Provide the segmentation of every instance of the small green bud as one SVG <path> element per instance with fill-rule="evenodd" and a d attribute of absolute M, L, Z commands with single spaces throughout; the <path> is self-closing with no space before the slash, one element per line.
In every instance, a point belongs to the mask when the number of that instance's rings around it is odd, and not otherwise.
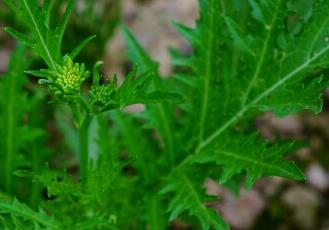
<path fill-rule="evenodd" d="M 97 112 L 103 112 L 109 104 L 111 104 L 112 99 L 113 101 L 113 93 L 115 92 L 114 89 L 111 88 L 109 83 L 105 83 L 107 84 L 94 86 L 91 89 L 90 93 L 90 97 L 91 101 L 90 102 L 94 111 Z"/>
<path fill-rule="evenodd" d="M 114 75 L 113 80 L 109 80 L 104 83 L 105 84 L 100 84 L 100 67 L 102 64 L 102 62 L 97 62 L 94 67 L 93 76 L 93 83 L 90 92 L 90 101 L 89 101 L 93 111 L 96 113 L 103 112 L 117 107 L 115 100 L 117 91 L 117 75 Z"/>

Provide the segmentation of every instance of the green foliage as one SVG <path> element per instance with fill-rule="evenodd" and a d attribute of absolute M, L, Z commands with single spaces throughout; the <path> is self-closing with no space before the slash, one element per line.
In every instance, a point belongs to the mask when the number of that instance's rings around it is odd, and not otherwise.
<path fill-rule="evenodd" d="M 27 110 L 27 108 L 21 107 L 20 104 L 26 104 L 26 95 L 22 95 L 21 91 L 26 81 L 25 76 L 21 73 L 26 69 L 28 64 L 26 59 L 19 61 L 24 52 L 24 50 L 21 46 L 12 57 L 8 72 L 1 80 L 0 88 L 2 93 L 0 99 L 1 110 L 0 114 L 1 124 L 1 136 L 5 137 L 1 139 L 1 149 L 3 153 L 2 158 L 5 162 L 2 173 L 5 177 L 4 181 L 7 192 L 12 192 L 13 180 L 11 173 L 22 163 L 22 157 L 19 157 L 19 153 L 22 149 L 21 148 L 28 142 L 29 138 L 25 141 L 23 140 L 16 143 L 15 138 L 19 132 L 24 132 L 29 133 L 29 129 L 26 127 L 22 127 L 22 122 L 24 114 Z"/>
<path fill-rule="evenodd" d="M 38 105 L 41 99 L 38 95 L 31 96 L 26 92 L 21 92 L 27 83 L 27 80 L 24 71 L 27 67 L 29 62 L 24 56 L 26 51 L 20 43 L 16 50 L 12 55 L 7 73 L 0 79 L 0 89 L 1 93 L 0 98 L 0 133 L 1 137 L 0 141 L 1 159 L 3 163 L 3 167 L 1 167 L 1 174 L 3 177 L 1 184 L 5 189 L 8 194 L 13 194 L 19 185 L 19 181 L 11 174 L 16 170 L 22 167 L 29 168 L 36 171 L 41 162 L 38 159 L 42 159 L 46 150 L 43 146 L 39 148 L 39 155 L 37 159 L 34 159 L 36 153 L 34 147 L 33 148 L 35 142 L 44 143 L 46 135 L 41 128 L 43 127 L 42 120 L 39 123 L 37 115 L 31 114 L 34 109 L 39 109 Z M 21 192 L 20 199 L 22 194 Z"/>
<path fill-rule="evenodd" d="M 33 181 L 33 183 L 40 183 L 47 188 L 47 195 L 50 200 L 44 205 L 51 216 L 46 215 L 42 218 L 50 218 L 57 225 L 49 226 L 50 229 L 92 229 L 96 228 L 107 229 L 115 229 L 115 216 L 102 209 L 108 205 L 107 198 L 103 195 L 108 194 L 110 188 L 109 183 L 104 183 L 105 178 L 109 180 L 112 183 L 116 175 L 114 170 L 102 161 L 100 161 L 97 170 L 89 169 L 89 175 L 86 188 L 82 188 L 81 184 L 74 182 L 66 172 L 62 173 L 51 171 L 47 168 L 38 174 L 25 171 L 16 171 L 15 175 L 22 177 L 30 177 Z M 42 224 L 42 221 L 28 213 L 31 213 L 35 211 L 26 208 L 25 210 L 19 209 L 23 212 L 19 215 L 31 221 L 35 219 Z M 12 206 L 15 206 L 17 202 L 15 200 Z M 44 225 L 49 225 L 44 222 Z M 13 213 L 8 211 L 7 213 Z"/>
<path fill-rule="evenodd" d="M 322 111 L 321 93 L 329 84 L 326 75 L 329 47 L 328 33 L 329 29 L 328 2 L 319 0 L 310 1 L 302 0 L 266 0 L 258 1 L 200 0 L 200 15 L 195 29 L 175 23 L 176 28 L 190 43 L 193 53 L 187 56 L 173 50 L 173 64 L 179 67 L 170 79 L 161 78 L 157 65 L 143 49 L 127 28 L 123 27 L 124 36 L 127 43 L 129 56 L 136 66 L 124 79 L 120 85 L 115 74 L 111 80 L 102 81 L 100 72 L 101 62 L 96 62 L 92 75 L 92 85 L 88 86 L 88 60 L 74 61 L 85 46 L 95 37 L 89 35 L 66 56 L 62 52 L 64 31 L 68 23 L 68 18 L 74 7 L 74 1 L 68 1 L 58 27 L 51 21 L 52 10 L 59 6 L 55 1 L 17 1 L 5 0 L 7 4 L 25 24 L 24 33 L 8 27 L 4 29 L 14 37 L 33 49 L 45 62 L 48 67 L 26 72 L 40 78 L 40 82 L 49 86 L 57 102 L 67 106 L 73 118 L 69 123 L 58 115 L 56 121 L 66 136 L 74 137 L 70 144 L 72 152 L 78 152 L 80 174 L 60 173 L 48 168 L 40 173 L 40 167 L 30 167 L 35 172 L 15 171 L 17 176 L 31 178 L 34 183 L 47 189 L 47 197 L 35 204 L 48 212 L 38 212 L 15 200 L 11 203 L 0 201 L 1 222 L 6 229 L 25 226 L 35 229 L 167 229 L 173 221 L 183 221 L 197 229 L 230 229 L 210 204 L 218 199 L 207 196 L 202 185 L 206 178 L 211 178 L 224 185 L 234 182 L 239 177 L 249 189 L 260 178 L 278 176 L 301 181 L 306 179 L 293 161 L 286 160 L 286 156 L 297 147 L 293 142 L 271 142 L 263 139 L 252 124 L 255 118 L 264 112 L 272 112 L 281 117 L 306 110 L 315 113 Z M 5 125 L 0 130 L 6 138 L 4 151 L 7 163 L 14 160 L 21 145 L 13 145 L 13 136 L 18 135 L 27 139 L 19 143 L 26 145 L 34 132 L 30 130 L 26 134 L 22 129 L 22 115 L 25 111 L 26 100 L 21 93 L 25 80 L 17 80 L 21 73 L 28 68 L 28 63 L 18 58 L 24 54 L 19 48 L 1 85 L 5 97 L 0 97 L 1 115 Z M 127 105 L 145 103 L 145 108 L 142 112 L 131 114 L 120 111 Z M 11 173 L 20 167 L 9 163 L 3 173 L 9 181 L 13 181 Z M 11 185 L 0 185 L 7 188 L 7 195 L 13 198 Z M 88 7 L 93 8 L 93 1 L 86 1 Z"/>
<path fill-rule="evenodd" d="M 77 57 L 79 61 L 83 61 L 88 67 L 93 65 L 99 58 L 104 56 L 106 50 L 106 46 L 108 42 L 112 37 L 121 19 L 121 10 L 122 0 L 98 0 L 96 5 L 93 0 L 83 0 L 82 2 L 84 7 L 74 10 L 70 17 L 68 24 L 69 30 L 65 32 L 63 48 L 65 50 L 69 50 L 82 40 L 80 39 L 86 37 L 92 38 L 92 45 L 86 46 L 79 56 Z M 65 0 L 55 0 L 55 9 L 60 9 L 67 1 Z M 94 37 L 89 37 L 91 33 L 98 35 Z M 86 38 L 85 42 L 89 42 Z M 74 59 L 74 56 L 69 55 Z"/>
<path fill-rule="evenodd" d="M 263 176 L 278 176 L 295 179 L 296 180 L 304 180 L 305 178 L 302 172 L 297 168 L 293 162 L 287 161 L 282 159 L 282 155 L 288 152 L 292 149 L 293 143 L 276 144 L 272 144 L 259 140 L 256 135 L 242 136 L 235 134 L 235 138 L 231 140 L 230 135 L 222 136 L 221 140 L 217 141 L 214 148 L 205 150 L 202 154 L 196 154 L 191 161 L 203 164 L 206 163 L 216 163 L 224 168 L 219 180 L 221 183 L 225 183 L 231 179 L 235 174 L 239 174 L 244 171 L 247 173 L 246 187 L 250 189 L 253 185 L 255 181 Z"/>
<path fill-rule="evenodd" d="M 19 4 L 9 0 L 5 1 L 20 19 L 26 23 L 26 26 L 34 36 L 25 35 L 8 26 L 5 31 L 14 37 L 32 48 L 43 58 L 49 69 L 43 69 L 35 71 L 27 71 L 32 75 L 47 79 L 39 81 L 48 85 L 55 95 L 60 97 L 60 101 L 66 101 L 70 102 L 75 101 L 80 97 L 80 89 L 83 82 L 88 78 L 89 72 L 85 70 L 84 64 L 73 63 L 72 58 L 76 57 L 88 42 L 92 40 L 96 36 L 91 36 L 84 40 L 72 51 L 70 56 L 63 56 L 61 50 L 64 32 L 68 22 L 68 18 L 73 9 L 75 1 L 73 0 L 69 1 L 59 25 L 52 28 L 50 20 L 54 1 L 45 1 L 41 7 L 37 1 L 23 1 Z M 149 94 L 145 92 L 152 78 L 148 75 L 140 77 L 136 81 L 134 78 L 136 71 L 127 76 L 126 80 L 118 90 L 116 76 L 109 88 L 105 85 L 110 85 L 108 81 L 102 88 L 100 96 L 98 91 L 100 78 L 98 72 L 99 64 L 96 64 L 94 72 L 94 83 L 91 95 L 95 97 L 91 99 L 93 103 L 101 103 L 102 95 L 106 101 L 111 93 L 115 91 L 117 95 L 115 96 L 114 103 L 119 105 L 112 106 L 104 103 L 103 108 L 95 108 L 101 111 L 103 111 L 132 104 L 165 101 L 167 96 L 175 99 L 178 96 L 169 94 L 167 95 L 160 92 L 153 92 Z M 82 103 L 84 107 L 86 103 Z"/>
<path fill-rule="evenodd" d="M 182 128 L 177 130 L 174 124 L 167 130 L 176 130 L 170 136 L 186 148 L 177 147 L 176 154 L 183 155 L 171 170 L 168 170 L 170 176 L 165 187 L 175 195 L 168 209 L 173 219 L 184 210 L 198 219 L 205 230 L 213 225 L 211 219 L 203 218 L 205 212 L 192 201 L 187 201 L 187 194 L 194 194 L 202 201 L 202 195 L 194 192 L 192 185 L 182 193 L 182 187 L 188 184 L 178 178 L 189 178 L 189 173 L 185 174 L 187 169 L 193 169 L 193 175 L 210 176 L 222 183 L 226 183 L 235 175 L 247 174 L 246 185 L 249 189 L 260 176 L 280 176 L 304 181 L 304 176 L 294 163 L 283 159 L 286 153 L 293 150 L 293 144 L 274 144 L 263 140 L 251 132 L 250 122 L 261 112 L 270 111 L 282 116 L 306 110 L 318 113 L 322 107 L 321 94 L 328 85 L 328 81 L 324 78 L 322 70 L 327 67 L 326 59 L 329 48 L 325 34 L 329 25 L 324 14 L 328 4 L 317 0 L 313 5 L 312 18 L 303 22 L 303 31 L 297 36 L 286 30 L 287 15 L 291 14 L 292 2 L 287 6 L 283 1 L 269 1 L 242 3 L 232 3 L 228 1 L 200 0 L 201 13 L 195 29 L 191 29 L 179 24 L 175 25 L 190 43 L 194 50 L 193 56 L 187 57 L 174 53 L 174 63 L 183 69 L 189 68 L 187 72 L 175 74 L 176 82 L 186 101 L 181 107 L 184 117 L 175 125 Z M 131 58 L 140 65 L 156 69 L 157 65 L 148 57 L 128 31 L 124 30 Z M 174 112 L 169 110 L 165 117 L 172 117 Z M 160 127 L 153 126 L 160 134 L 164 134 Z M 307 48 L 308 52 L 305 52 L 305 44 L 314 44 Z M 218 175 L 218 165 L 222 167 L 221 174 Z M 169 148 L 168 142 L 164 147 Z M 151 119 L 160 119 L 156 116 Z"/>
<path fill-rule="evenodd" d="M 179 174 L 170 180 L 174 181 L 163 188 L 162 193 L 167 193 L 172 192 L 175 194 L 171 201 L 169 205 L 168 211 L 171 213 L 169 219 L 171 221 L 176 219 L 182 212 L 187 211 L 191 215 L 196 217 L 200 222 L 203 229 L 209 229 L 210 227 L 217 230 L 226 229 L 230 229 L 225 223 L 218 215 L 214 210 L 209 209 L 205 206 L 205 202 L 207 201 L 204 197 L 204 193 L 199 191 L 200 184 L 194 185 L 193 182 L 195 179 L 192 180 L 186 176 L 181 174 Z"/>
<path fill-rule="evenodd" d="M 59 25 L 52 29 L 50 22 L 51 16 L 51 12 L 53 5 L 53 1 L 45 1 L 43 7 L 41 8 L 38 1 L 27 1 L 25 0 L 15 4 L 15 2 L 11 0 L 5 0 L 7 4 L 25 24 L 26 28 L 28 28 L 31 33 L 26 35 L 12 28 L 4 28 L 8 33 L 28 46 L 29 46 L 36 50 L 46 63 L 51 70 L 56 70 L 56 63 L 61 63 L 62 58 L 61 51 L 62 42 L 64 33 L 68 20 L 69 15 L 72 11 L 74 4 L 74 0 L 69 1 L 64 14 L 60 21 Z"/>
<path fill-rule="evenodd" d="M 171 93 L 166 93 L 159 90 L 148 92 L 148 89 L 155 75 L 150 71 L 144 73 L 137 77 L 136 78 L 137 70 L 137 66 L 126 76 L 125 80 L 121 86 L 118 86 L 117 74 L 114 76 L 112 81 L 108 80 L 103 84 L 100 85 L 100 77 L 98 71 L 99 64 L 95 66 L 93 84 L 90 93 L 90 98 L 93 111 L 97 112 L 101 112 L 118 108 L 123 108 L 129 105 L 141 103 L 144 104 L 161 102 L 166 101 L 178 101 L 182 99 L 179 96 L 179 95 Z"/>
<path fill-rule="evenodd" d="M 10 214 L 14 220 L 16 217 L 22 219 L 22 221 L 28 221 L 34 224 L 29 226 L 35 226 L 33 227 L 28 227 L 22 222 L 17 220 L 13 221 L 15 224 L 12 229 L 16 229 L 19 225 L 24 226 L 25 226 L 24 229 L 50 229 L 52 230 L 61 229 L 60 227 L 61 225 L 52 218 L 47 215 L 44 210 L 39 209 L 41 211 L 37 212 L 33 210 L 24 204 L 23 204 L 16 199 L 15 199 L 11 202 L 7 202 L 1 201 L 0 204 L 0 213 L 3 214 Z M 17 226 L 17 222 L 22 223 Z"/>
<path fill-rule="evenodd" d="M 172 164 L 176 156 L 175 155 L 179 152 L 179 139 L 176 143 L 175 133 L 174 117 L 173 116 L 175 108 L 175 104 L 162 103 L 155 105 L 147 105 L 147 108 L 143 115 L 145 118 L 145 122 L 147 122 L 147 127 L 157 130 L 159 133 L 161 138 L 165 145 L 164 151 L 166 151 L 165 157 L 168 164 Z M 170 88 L 168 82 L 171 80 L 165 80 L 160 76 L 158 68 L 158 63 L 152 60 L 139 44 L 133 36 L 128 30 L 129 29 L 123 27 L 123 31 L 125 39 L 127 42 L 129 55 L 133 62 L 137 63 L 141 67 L 142 72 L 146 72 L 150 70 L 155 74 L 152 88 Z M 176 154 L 174 149 L 176 146 Z"/>

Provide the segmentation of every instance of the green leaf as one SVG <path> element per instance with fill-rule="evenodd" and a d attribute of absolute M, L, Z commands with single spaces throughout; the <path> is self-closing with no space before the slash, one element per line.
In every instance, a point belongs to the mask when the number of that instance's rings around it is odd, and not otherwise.
<path fill-rule="evenodd" d="M 56 73 L 57 72 L 47 69 L 41 69 L 39 70 L 31 70 L 23 71 L 27 74 L 31 75 L 35 77 L 42 78 L 46 78 L 50 79 L 53 78 Z"/>
<path fill-rule="evenodd" d="M 305 177 L 302 172 L 298 169 L 294 163 L 283 159 L 283 154 L 291 150 L 295 143 L 279 144 L 271 144 L 261 140 L 255 135 L 251 135 L 247 137 L 230 133 L 218 140 L 215 145 L 192 158 L 192 161 L 199 163 L 214 163 L 223 167 L 223 171 L 220 180 L 221 183 L 225 183 L 235 175 L 243 172 L 247 173 L 246 187 L 250 189 L 256 180 L 264 176 L 278 176 L 298 180 L 305 180 Z M 234 140 L 230 137 L 235 135 Z"/>
<path fill-rule="evenodd" d="M 14 38 L 20 41 L 26 45 L 31 47 L 33 46 L 33 42 L 23 34 L 19 32 L 14 29 L 9 27 L 5 27 L 4 30 L 6 32 L 12 36 Z"/>
<path fill-rule="evenodd" d="M 47 28 L 49 29 L 50 24 L 50 20 L 52 8 L 54 4 L 54 1 L 49 0 L 45 0 L 44 3 L 43 10 L 45 17 L 45 21 L 44 23 L 46 27 Z"/>
<path fill-rule="evenodd" d="M 20 135 L 25 128 L 23 125 L 23 121 L 24 115 L 29 111 L 29 107 L 27 105 L 26 94 L 22 92 L 23 87 L 26 83 L 26 78 L 23 71 L 27 68 L 28 60 L 24 56 L 25 49 L 20 43 L 13 54 L 12 53 L 8 71 L 0 80 L 0 89 L 1 93 L 0 98 L 0 118 L 1 126 L 0 133 L 2 137 L 0 140 L 0 149 L 2 153 L 3 166 L 1 171 L 4 176 L 3 182 L 6 190 L 10 195 L 12 193 L 14 186 L 14 180 L 12 173 L 18 166 L 22 165 L 21 159 L 18 157 L 23 146 L 25 146 L 28 142 L 22 140 Z"/>
<path fill-rule="evenodd" d="M 167 223 L 165 212 L 165 207 L 163 207 L 163 202 L 158 194 L 157 194 L 148 199 L 148 205 L 147 209 L 148 211 L 146 215 L 146 219 L 147 219 L 151 230 L 161 230 L 166 229 L 168 224 Z"/>
<path fill-rule="evenodd" d="M 73 10 L 76 0 L 69 0 L 67 4 L 63 15 L 58 25 L 53 28 L 52 26 L 51 17 L 54 2 L 47 0 L 40 6 L 38 1 L 30 1 L 24 0 L 20 3 L 10 0 L 6 0 L 6 4 L 15 12 L 17 16 L 25 25 L 26 29 L 28 29 L 27 35 L 10 28 L 6 28 L 6 31 L 15 38 L 27 44 L 37 51 L 37 52 L 42 58 L 50 69 L 54 71 L 57 70 L 57 64 L 62 64 L 63 58 L 61 51 L 64 33 L 67 26 L 69 17 Z M 71 57 L 76 57 L 83 47 L 84 48 L 95 36 L 90 36 L 81 42 L 71 53 Z"/>
<path fill-rule="evenodd" d="M 260 3 L 259 3 L 254 0 L 248 0 L 250 5 L 252 9 L 252 14 L 255 19 L 263 23 L 267 23 L 266 22 L 263 10 L 261 7 L 262 4 L 265 10 L 266 8 L 267 10 L 268 1 L 263 1 Z"/>
<path fill-rule="evenodd" d="M 188 57 L 190 70 L 192 73 L 190 77 L 195 83 L 190 85 L 190 114 L 185 124 L 197 124 L 185 131 L 192 137 L 185 142 L 193 142 L 196 147 L 192 155 L 199 159 L 210 158 L 202 162 L 207 163 L 212 161 L 224 166 L 220 161 L 221 157 L 226 157 L 226 164 L 233 162 L 232 167 L 227 170 L 226 175 L 233 175 L 243 170 L 247 171 L 252 182 L 257 178 L 264 175 L 289 177 L 295 179 L 303 179 L 303 177 L 293 164 L 279 159 L 284 155 L 287 149 L 283 147 L 273 147 L 273 156 L 270 148 L 269 153 L 275 160 L 275 164 L 282 166 L 282 171 L 263 168 L 259 171 L 251 169 L 256 165 L 252 159 L 263 159 L 266 152 L 265 147 L 251 145 L 245 159 L 235 158 L 244 154 L 243 149 L 222 149 L 222 147 L 236 139 L 235 146 L 244 146 L 252 140 L 257 141 L 246 131 L 251 128 L 248 124 L 262 112 L 273 112 L 278 115 L 283 116 L 307 110 L 316 113 L 320 112 L 322 108 L 321 96 L 325 88 L 329 86 L 324 69 L 328 67 L 329 47 L 327 36 L 329 29 L 329 16 L 325 13 L 329 3 L 322 1 L 316 1 L 313 6 L 312 19 L 303 24 L 304 28 L 298 36 L 294 36 L 285 28 L 286 18 L 290 11 L 283 0 L 270 1 L 248 1 L 252 11 L 252 17 L 241 20 L 239 16 L 239 11 L 234 9 L 228 4 L 221 5 L 219 1 L 209 0 L 200 0 L 200 7 L 201 11 L 196 30 L 180 27 L 184 37 L 188 39 L 194 49 L 193 57 Z M 241 125 L 240 136 L 235 132 L 231 132 L 237 124 Z M 225 40 L 222 34 L 230 34 L 233 39 Z M 181 164 L 185 164 L 191 156 L 187 155 Z M 240 31 L 254 31 L 252 35 Z M 233 154 L 225 155 L 228 151 Z M 191 85 L 198 85 L 197 89 Z"/>
<path fill-rule="evenodd" d="M 152 103 L 157 103 L 166 102 L 170 101 L 177 102 L 181 101 L 181 97 L 179 95 L 172 93 L 163 92 L 159 90 L 150 92 L 148 89 L 152 80 L 155 76 L 153 72 L 145 73 L 135 78 L 135 73 L 133 70 L 126 78 L 123 84 L 118 90 L 118 94 L 121 101 L 120 105 L 127 105 L 141 103 L 145 104 Z"/>
<path fill-rule="evenodd" d="M 42 13 L 37 11 L 38 6 L 36 1 L 32 1 L 28 2 L 26 0 L 22 0 L 22 7 L 21 12 L 22 10 L 23 14 L 17 16 L 21 16 L 23 21 L 24 19 L 28 21 L 26 21 L 35 33 L 36 35 L 37 46 L 36 47 L 40 54 L 43 58 L 49 67 L 55 70 L 56 68 L 55 63 L 56 65 L 55 57 L 54 53 L 51 52 L 50 47 L 47 43 L 47 39 L 46 35 L 47 33 L 44 26 L 44 18 L 40 18 L 36 16 L 41 14 Z"/>
<path fill-rule="evenodd" d="M 253 41 L 249 41 L 251 40 L 251 37 L 245 37 L 242 35 L 243 33 L 239 27 L 231 18 L 227 17 L 224 16 L 225 22 L 227 26 L 231 36 L 233 40 L 235 45 L 240 49 L 249 53 L 250 55 L 255 56 L 255 54 L 250 45 L 249 44 Z"/>
<path fill-rule="evenodd" d="M 214 229 L 219 230 L 229 229 L 228 225 L 221 219 L 215 211 L 206 207 L 204 203 L 205 202 L 204 195 L 201 195 L 199 191 L 193 183 L 194 180 L 189 178 L 185 175 L 180 174 L 172 178 L 169 183 L 165 186 L 161 192 L 162 194 L 173 193 L 175 194 L 171 199 L 168 210 L 170 213 L 170 221 L 175 220 L 181 213 L 186 211 L 192 216 L 196 217 L 199 221 L 201 225 L 204 230 L 210 229 Z M 201 185 L 197 185 L 198 187 Z"/>
<path fill-rule="evenodd" d="M 63 17 L 61 21 L 56 29 L 56 33 L 58 36 L 58 46 L 59 44 L 58 50 L 60 49 L 60 45 L 62 42 L 65 30 L 66 29 L 69 17 L 74 7 L 76 0 L 69 0 L 66 7 Z"/>
<path fill-rule="evenodd" d="M 210 103 L 214 94 L 212 94 L 213 90 L 212 86 L 217 86 L 216 82 L 221 70 L 219 61 L 217 61 L 217 56 L 219 53 L 219 49 L 222 42 L 218 37 L 220 37 L 221 26 L 223 23 L 223 17 L 221 17 L 220 6 L 221 8 L 220 2 L 215 0 L 208 0 L 210 1 L 200 0 L 201 16 L 197 23 L 198 23 L 197 30 L 184 30 L 184 37 L 188 38 L 195 51 L 195 55 L 193 58 L 192 68 L 196 76 L 200 76 L 196 79 L 198 87 L 198 94 L 195 100 L 195 120 L 193 120 L 195 127 L 194 134 L 200 142 L 204 139 L 207 134 L 207 126 L 211 125 L 208 121 L 209 115 L 213 113 L 210 110 L 212 105 Z"/>
<path fill-rule="evenodd" d="M 132 60 L 140 67 L 142 72 L 146 72 L 150 70 L 156 73 L 157 73 L 158 63 L 154 62 L 143 49 L 132 34 L 131 33 L 126 27 L 122 26 L 122 29 L 125 40 L 127 42 L 129 55 Z"/>
<path fill-rule="evenodd" d="M 75 59 L 77 55 L 81 52 L 83 48 L 85 48 L 86 45 L 90 42 L 96 38 L 96 35 L 92 35 L 94 36 L 91 36 L 85 39 L 75 48 L 73 50 L 69 55 L 71 58 L 71 59 Z"/>
<path fill-rule="evenodd" d="M 16 198 L 11 203 L 3 201 L 0 201 L 0 213 L 5 214 L 10 214 L 15 217 L 17 216 L 26 220 L 32 221 L 32 223 L 39 224 L 44 226 L 48 228 L 46 229 L 52 230 L 61 229 L 61 225 L 43 211 L 41 210 L 37 212 L 33 210 L 24 204 L 19 202 Z"/>

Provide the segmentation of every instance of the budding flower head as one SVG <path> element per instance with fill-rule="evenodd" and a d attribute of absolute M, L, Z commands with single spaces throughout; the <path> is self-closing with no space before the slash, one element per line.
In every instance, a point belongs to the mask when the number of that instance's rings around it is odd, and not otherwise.
<path fill-rule="evenodd" d="M 115 74 L 113 78 L 114 79 L 106 81 L 104 84 L 99 84 L 99 78 L 94 76 L 94 82 L 90 91 L 90 103 L 94 112 L 98 113 L 99 112 L 103 112 L 117 107 L 116 96 L 117 98 L 117 77 Z"/>
<path fill-rule="evenodd" d="M 111 83 L 106 83 L 106 84 L 92 87 L 90 93 L 91 103 L 92 107 L 95 112 L 103 112 L 111 102 L 113 98 L 112 99 L 114 91 L 114 90 L 111 89 L 110 84 Z"/>
<path fill-rule="evenodd" d="M 82 83 L 87 79 L 89 75 L 89 71 L 86 71 L 84 64 L 74 63 L 70 57 L 66 56 L 64 59 L 64 64 L 61 66 L 57 64 L 57 69 L 51 84 L 49 84 L 55 95 L 59 96 L 63 101 L 70 103 L 74 101 L 79 96 Z"/>

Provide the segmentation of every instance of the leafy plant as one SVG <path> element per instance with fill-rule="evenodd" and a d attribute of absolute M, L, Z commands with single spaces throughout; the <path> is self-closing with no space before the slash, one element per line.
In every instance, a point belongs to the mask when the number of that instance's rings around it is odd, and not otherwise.
<path fill-rule="evenodd" d="M 78 131 L 79 139 L 80 179 L 76 182 L 66 172 L 60 173 L 47 169 L 43 172 L 16 171 L 16 175 L 31 177 L 33 181 L 41 183 L 47 187 L 50 200 L 39 204 L 50 214 L 39 213 L 15 200 L 11 202 L 0 202 L 0 212 L 4 213 L 3 226 L 18 226 L 27 220 L 33 230 L 42 227 L 49 229 L 166 229 L 172 221 L 180 219 L 197 228 L 208 229 L 229 229 L 228 225 L 208 203 L 218 199 L 206 195 L 202 183 L 209 177 L 224 185 L 234 182 L 233 177 L 239 178 L 250 189 L 259 178 L 277 176 L 303 181 L 305 177 L 295 163 L 286 159 L 287 154 L 296 148 L 295 142 L 273 143 L 260 137 L 252 123 L 259 114 L 267 111 L 283 116 L 307 110 L 316 113 L 322 110 L 321 92 L 329 85 L 326 76 L 328 64 L 329 41 L 328 36 L 329 22 L 326 10 L 329 6 L 326 1 L 316 0 L 309 5 L 304 1 L 262 0 L 237 1 L 200 0 L 200 16 L 194 29 L 175 23 L 176 27 L 191 45 L 194 54 L 187 56 L 173 50 L 173 63 L 180 68 L 167 80 L 160 76 L 157 63 L 150 58 L 126 27 L 122 27 L 131 60 L 136 64 L 136 68 L 127 76 L 122 84 L 118 85 L 116 76 L 102 84 L 100 80 L 101 62 L 96 63 L 92 72 L 87 70 L 85 65 L 74 61 L 80 52 L 94 36 L 85 39 L 68 54 L 61 53 L 63 34 L 75 2 L 69 1 L 59 25 L 54 27 L 50 17 L 53 1 L 45 1 L 40 6 L 38 1 L 18 1 L 6 0 L 7 5 L 24 21 L 29 32 L 23 33 L 7 27 L 7 32 L 37 52 L 47 65 L 47 69 L 31 70 L 26 72 L 40 78 L 39 82 L 47 86 L 53 94 L 54 102 L 67 105 L 72 112 L 74 125 Z M 136 114 L 128 114 L 120 110 L 126 106 L 139 103 L 145 104 L 145 110 Z M 91 74 L 93 78 L 91 87 L 86 83 Z M 88 93 L 84 91 L 82 85 L 87 85 Z M 92 133 L 96 140 L 89 140 Z M 91 151 L 91 144 L 97 147 Z M 298 17 L 296 22 L 291 17 Z"/>
<path fill-rule="evenodd" d="M 0 135 L 3 137 L 0 141 L 1 159 L 3 163 L 3 167 L 1 167 L 1 174 L 3 178 L 1 182 L 1 188 L 9 195 L 13 195 L 25 182 L 12 175 L 13 171 L 23 168 L 32 170 L 38 172 L 45 160 L 49 159 L 51 153 L 45 144 L 49 136 L 42 130 L 45 125 L 44 119 L 37 113 L 31 112 L 37 110 L 42 111 L 40 104 L 44 97 L 44 93 L 41 91 L 35 92 L 35 88 L 30 87 L 28 91 L 23 91 L 23 88 L 26 87 L 27 79 L 22 72 L 27 68 L 29 63 L 28 59 L 24 57 L 25 53 L 24 48 L 20 43 L 13 54 L 10 62 L 8 71 L 3 77 L 0 82 L 0 89 L 2 93 L 0 96 L 0 118 L 1 124 Z M 29 200 L 29 204 L 34 205 L 40 199 L 39 194 L 39 185 L 33 184 L 30 191 L 22 191 L 16 196 Z M 34 144 L 38 141 L 38 145 Z"/>

